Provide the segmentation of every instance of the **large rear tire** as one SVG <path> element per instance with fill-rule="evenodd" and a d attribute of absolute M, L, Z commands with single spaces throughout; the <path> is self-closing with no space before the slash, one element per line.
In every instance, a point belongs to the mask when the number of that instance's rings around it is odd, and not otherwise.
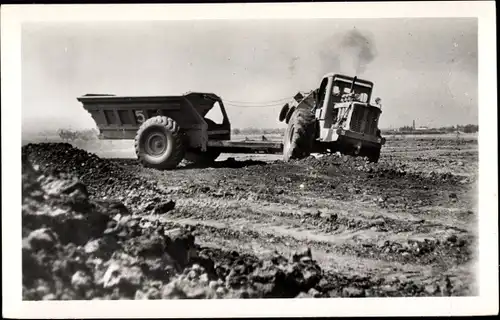
<path fill-rule="evenodd" d="M 293 106 L 289 108 L 288 109 L 288 110 L 285 117 L 285 123 L 288 124 L 289 124 L 291 118 L 296 109 L 296 108 L 297 107 Z"/>
<path fill-rule="evenodd" d="M 179 126 L 175 120 L 165 116 L 155 116 L 147 120 L 142 124 L 137 132 L 135 139 L 135 151 L 138 159 L 144 166 L 162 170 L 169 169 L 174 169 L 181 161 L 184 157 L 185 150 L 184 149 L 182 135 Z"/>
<path fill-rule="evenodd" d="M 291 117 L 286 130 L 284 138 L 283 151 L 284 161 L 288 161 L 292 159 L 299 159 L 304 158 L 310 155 L 314 141 L 315 125 L 315 118 L 311 111 L 304 109 L 296 109 Z"/>

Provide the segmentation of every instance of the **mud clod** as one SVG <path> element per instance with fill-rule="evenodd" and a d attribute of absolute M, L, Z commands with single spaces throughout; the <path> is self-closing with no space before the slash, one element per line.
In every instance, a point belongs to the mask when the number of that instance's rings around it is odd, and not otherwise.
<path fill-rule="evenodd" d="M 32 231 L 28 236 L 26 243 L 28 248 L 34 251 L 37 251 L 42 249 L 46 250 L 50 250 L 57 244 L 58 240 L 57 235 L 51 230 L 47 228 L 43 228 Z"/>

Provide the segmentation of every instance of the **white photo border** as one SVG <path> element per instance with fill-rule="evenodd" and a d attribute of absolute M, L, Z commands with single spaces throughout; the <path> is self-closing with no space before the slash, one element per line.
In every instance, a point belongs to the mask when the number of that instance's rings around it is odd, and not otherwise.
<path fill-rule="evenodd" d="M 2 131 L 2 233 L 3 301 L 4 317 L 29 318 L 150 317 L 234 317 L 243 316 L 262 317 L 345 316 L 371 316 L 482 315 L 498 313 L 498 225 L 497 137 L 496 28 L 495 1 L 430 2 L 375 2 L 333 3 L 214 4 L 170 5 L 155 4 L 141 5 L 4 5 L 1 9 Z M 478 46 L 479 162 L 479 297 L 411 298 L 377 298 L 222 300 L 94 301 L 50 301 L 32 302 L 22 301 L 21 287 L 21 215 L 18 208 L 21 202 L 21 162 L 19 157 L 21 137 L 21 25 L 25 22 L 69 22 L 94 20 L 107 21 L 133 21 L 205 19 L 272 19 L 355 18 L 414 18 L 419 17 L 449 18 L 454 17 L 474 17 L 478 19 Z"/>

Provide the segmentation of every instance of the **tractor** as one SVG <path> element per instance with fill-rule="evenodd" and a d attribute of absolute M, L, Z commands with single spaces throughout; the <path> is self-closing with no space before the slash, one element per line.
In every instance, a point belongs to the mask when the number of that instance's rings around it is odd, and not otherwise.
<path fill-rule="evenodd" d="M 87 94 L 77 98 L 96 123 L 99 130 L 99 139 L 118 139 L 133 140 L 137 158 L 144 166 L 159 169 L 175 169 L 183 159 L 195 164 L 205 166 L 211 164 L 222 153 L 283 153 L 285 161 L 306 157 L 314 152 L 327 152 L 338 151 L 345 154 L 364 155 L 374 162 L 378 161 L 381 146 L 386 141 L 380 135 L 377 124 L 381 112 L 380 108 L 369 104 L 373 83 L 335 74 L 331 74 L 324 77 L 319 88 L 304 96 L 297 94 L 291 103 L 285 105 L 279 115 L 279 120 L 288 123 L 283 143 L 261 139 L 261 141 L 231 141 L 231 125 L 221 98 L 213 93 L 191 92 L 176 96 L 118 96 L 110 94 Z M 219 124 L 208 118 L 207 113 L 214 108 L 218 108 L 223 119 Z"/>
<path fill-rule="evenodd" d="M 293 101 L 284 105 L 279 113 L 279 121 L 288 124 L 283 140 L 283 156 L 285 161 L 307 157 L 312 153 L 318 153 L 339 152 L 345 155 L 367 157 L 370 162 L 378 162 L 380 155 L 381 147 L 387 141 L 381 135 L 378 123 L 381 113 L 380 98 L 375 99 L 376 105 L 370 104 L 373 87 L 372 82 L 343 75 L 330 73 L 324 76 L 318 89 L 312 91 L 304 96 L 300 93 L 295 96 Z"/>

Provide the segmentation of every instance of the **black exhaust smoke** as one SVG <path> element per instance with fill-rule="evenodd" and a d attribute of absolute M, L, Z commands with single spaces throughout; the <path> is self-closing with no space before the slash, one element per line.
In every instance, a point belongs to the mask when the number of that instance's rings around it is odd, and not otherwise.
<path fill-rule="evenodd" d="M 374 60 L 377 55 L 374 40 L 368 34 L 364 34 L 356 29 L 354 29 L 344 35 L 340 44 L 340 47 L 347 50 L 347 54 L 351 56 L 353 60 L 353 66 L 357 75 L 361 74 L 365 71 L 368 64 Z"/>
<path fill-rule="evenodd" d="M 329 37 L 323 42 L 318 50 L 318 61 L 319 61 L 317 77 L 322 77 L 325 73 L 337 70 L 341 73 L 346 74 L 353 74 L 360 77 L 366 70 L 369 64 L 376 58 L 377 54 L 375 40 L 371 33 L 365 31 L 361 31 L 357 29 L 353 29 L 339 34 L 334 34 Z"/>

